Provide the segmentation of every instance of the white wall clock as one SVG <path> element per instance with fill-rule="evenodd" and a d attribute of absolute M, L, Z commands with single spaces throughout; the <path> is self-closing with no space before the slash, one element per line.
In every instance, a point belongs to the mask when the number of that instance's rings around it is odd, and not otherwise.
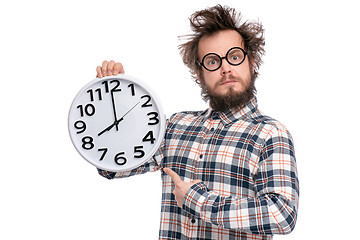
<path fill-rule="evenodd" d="M 111 76 L 102 78 L 98 78 L 85 85 L 78 93 L 74 99 L 69 112 L 68 121 L 68 126 L 71 139 L 76 149 L 88 162 L 101 169 L 115 172 L 126 171 L 133 169 L 143 164 L 151 158 L 159 147 L 164 137 L 166 125 L 166 118 L 161 108 L 160 103 L 156 95 L 147 85 L 132 77 L 120 73 L 118 76 Z"/>

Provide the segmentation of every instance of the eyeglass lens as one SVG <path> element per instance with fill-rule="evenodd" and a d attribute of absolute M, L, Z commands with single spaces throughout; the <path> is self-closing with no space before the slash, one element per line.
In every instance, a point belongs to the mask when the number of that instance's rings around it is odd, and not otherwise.
<path fill-rule="evenodd" d="M 245 52 L 240 48 L 236 47 L 229 50 L 224 58 L 226 58 L 227 62 L 232 65 L 238 65 L 242 63 L 244 61 L 245 57 Z M 221 66 L 223 57 L 222 59 L 218 54 L 213 53 L 209 53 L 204 57 L 202 62 L 204 67 L 209 70 L 212 71 L 217 70 Z"/>

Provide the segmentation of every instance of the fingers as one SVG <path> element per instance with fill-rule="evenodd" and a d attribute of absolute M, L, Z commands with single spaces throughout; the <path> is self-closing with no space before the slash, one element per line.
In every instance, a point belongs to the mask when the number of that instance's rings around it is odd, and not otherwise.
<path fill-rule="evenodd" d="M 172 170 L 168 168 L 164 168 L 165 173 L 169 175 L 172 179 L 175 184 L 178 184 L 182 182 L 182 181 L 178 174 L 176 173 Z"/>
<path fill-rule="evenodd" d="M 184 199 L 187 192 L 190 187 L 195 184 L 201 182 L 201 180 L 194 180 L 190 182 L 186 182 L 182 181 L 179 175 L 169 168 L 164 168 L 164 172 L 169 175 L 172 179 L 175 185 L 175 187 L 173 191 L 177 205 L 181 208 L 183 204 Z"/>
<path fill-rule="evenodd" d="M 114 71 L 113 74 L 115 75 L 120 74 L 124 74 L 125 72 L 123 66 L 120 62 L 118 62 L 114 65 L 114 69 L 113 67 Z"/>
<path fill-rule="evenodd" d="M 107 68 L 107 76 L 111 76 L 113 75 L 114 69 L 113 69 L 115 65 L 115 61 L 113 60 L 112 60 L 108 63 Z"/>
<path fill-rule="evenodd" d="M 124 74 L 124 70 L 123 66 L 120 62 L 116 62 L 113 60 L 112 60 L 109 62 L 105 60 L 106 61 L 103 61 L 102 65 L 97 67 L 96 70 L 98 79 L 106 76 L 115 76 L 119 74 L 119 73 Z"/>
<path fill-rule="evenodd" d="M 103 77 L 107 76 L 108 66 L 109 62 L 105 60 L 104 62 L 103 60 L 102 67 L 102 75 Z"/>

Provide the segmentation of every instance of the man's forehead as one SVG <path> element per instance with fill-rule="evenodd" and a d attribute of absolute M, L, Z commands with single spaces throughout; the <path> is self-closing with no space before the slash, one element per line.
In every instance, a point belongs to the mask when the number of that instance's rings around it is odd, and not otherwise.
<path fill-rule="evenodd" d="M 216 53 L 220 55 L 224 55 L 230 48 L 235 47 L 240 47 L 244 48 L 243 39 L 242 37 L 237 31 L 233 30 L 223 30 L 207 36 L 204 36 L 200 39 L 198 47 L 198 53 L 199 57 L 201 57 L 210 52 L 212 52 Z"/>

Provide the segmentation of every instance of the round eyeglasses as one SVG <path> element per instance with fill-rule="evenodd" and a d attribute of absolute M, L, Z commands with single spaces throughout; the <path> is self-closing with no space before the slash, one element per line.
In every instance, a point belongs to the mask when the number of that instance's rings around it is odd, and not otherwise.
<path fill-rule="evenodd" d="M 244 62 L 245 58 L 248 53 L 246 51 L 239 47 L 234 47 L 230 49 L 229 49 L 225 57 L 221 57 L 217 54 L 215 53 L 209 53 L 204 56 L 201 62 L 199 62 L 198 61 L 199 65 L 203 66 L 206 70 L 210 71 L 214 71 L 218 70 L 221 66 L 222 64 L 222 60 L 225 59 L 231 65 L 235 66 L 239 65 Z"/>

